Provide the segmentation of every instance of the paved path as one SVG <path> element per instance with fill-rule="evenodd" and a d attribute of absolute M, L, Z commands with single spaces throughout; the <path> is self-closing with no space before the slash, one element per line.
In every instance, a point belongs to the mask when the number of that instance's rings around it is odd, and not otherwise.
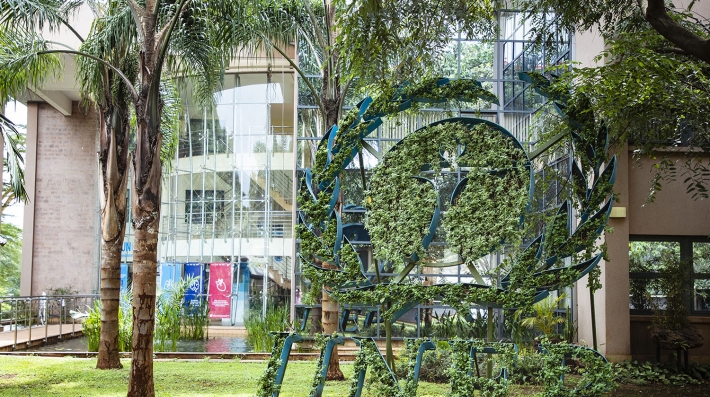
<path fill-rule="evenodd" d="M 45 337 L 49 340 L 55 340 L 61 338 L 71 338 L 73 333 L 75 337 L 82 334 L 82 324 L 68 324 L 55 324 L 44 326 L 37 325 L 32 327 L 31 330 L 26 328 L 10 331 L 0 332 L 0 351 L 10 351 L 20 349 L 24 349 L 28 347 L 28 341 L 30 341 L 29 345 L 34 346 L 44 343 Z"/>

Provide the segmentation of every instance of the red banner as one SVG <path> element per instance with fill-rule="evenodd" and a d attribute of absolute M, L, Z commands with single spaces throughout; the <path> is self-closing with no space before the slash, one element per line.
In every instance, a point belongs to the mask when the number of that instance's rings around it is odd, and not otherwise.
<path fill-rule="evenodd" d="M 209 285 L 208 290 L 209 298 L 210 318 L 230 318 L 230 310 L 232 282 L 232 264 L 223 262 L 221 263 L 210 263 Z"/>

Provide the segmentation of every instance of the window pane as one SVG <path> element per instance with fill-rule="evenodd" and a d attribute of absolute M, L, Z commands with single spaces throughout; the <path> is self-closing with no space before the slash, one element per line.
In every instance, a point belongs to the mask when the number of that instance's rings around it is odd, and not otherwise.
<path fill-rule="evenodd" d="M 694 273 L 710 273 L 710 243 L 693 243 L 693 267 Z"/>
<path fill-rule="evenodd" d="M 662 270 L 664 260 L 670 256 L 680 259 L 680 244 L 677 242 L 665 242 L 631 241 L 629 245 L 630 294 L 630 309 L 642 310 L 665 309 L 666 304 L 664 296 L 660 293 L 659 288 L 660 280 L 656 278 L 658 272 Z"/>
<path fill-rule="evenodd" d="M 706 278 L 693 279 L 694 289 L 693 309 L 697 311 L 710 311 L 710 279 Z M 710 273 L 710 243 L 697 243 L 693 243 L 693 272 L 697 274 L 706 274 Z"/>
<path fill-rule="evenodd" d="M 693 301 L 694 310 L 699 311 L 710 311 L 710 279 L 695 279 L 694 282 L 694 303 Z"/>

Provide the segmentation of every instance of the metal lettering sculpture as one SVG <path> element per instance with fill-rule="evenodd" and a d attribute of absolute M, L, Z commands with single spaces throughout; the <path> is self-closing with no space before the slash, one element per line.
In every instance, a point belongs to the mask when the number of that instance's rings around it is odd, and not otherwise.
<path fill-rule="evenodd" d="M 566 112 L 564 98 L 554 98 L 556 108 L 568 119 L 570 137 L 580 157 L 573 162 L 571 178 L 581 216 L 579 225 L 572 230 L 572 203 L 568 200 L 560 205 L 551 224 L 518 255 L 509 272 L 495 285 L 486 284 L 475 266 L 476 260 L 506 243 L 517 242 L 522 234 L 520 226 L 530 206 L 534 189 L 534 168 L 532 161 L 566 135 L 558 135 L 531 153 L 511 134 L 501 126 L 486 120 L 474 118 L 451 118 L 434 123 L 407 136 L 383 156 L 365 142 L 365 138 L 382 124 L 382 118 L 396 114 L 418 104 L 482 100 L 493 102 L 498 100 L 475 80 L 436 79 L 416 85 L 404 84 L 390 94 L 364 99 L 343 119 L 342 128 L 334 125 L 321 139 L 314 169 L 306 169 L 299 200 L 299 233 L 304 274 L 316 285 L 322 285 L 342 303 L 384 307 L 383 316 L 392 323 L 416 305 L 435 298 L 459 310 L 466 310 L 473 304 L 491 307 L 529 307 L 560 288 L 571 284 L 596 268 L 603 254 L 595 254 L 595 241 L 605 228 L 613 203 L 612 187 L 616 172 L 616 157 L 607 160 L 608 138 L 605 126 L 598 128 L 580 112 Z M 344 224 L 336 205 L 342 189 L 340 174 L 363 148 L 382 161 L 372 177 L 367 203 L 369 228 L 362 224 Z M 470 271 L 475 283 L 425 285 L 407 280 L 415 266 L 443 267 L 465 265 Z M 459 260 L 449 263 L 426 262 L 424 256 L 435 235 L 438 224 L 443 223 L 452 250 L 459 255 Z M 388 258 L 375 266 L 376 277 L 368 276 L 350 240 L 372 241 L 376 256 Z M 442 200 L 438 190 L 441 170 L 455 170 L 465 174 L 447 199 L 449 208 L 442 222 Z M 396 210 L 400 200 L 421 198 L 423 203 L 415 221 L 408 219 L 411 215 Z M 484 206 L 494 199 L 498 207 L 506 209 L 495 219 L 486 219 Z M 521 78 L 534 84 L 545 94 L 546 79 L 521 74 Z M 393 244 L 378 255 L 378 238 L 387 247 L 388 238 L 402 237 L 403 244 Z M 494 226 L 468 236 L 466 224 L 480 225 L 487 222 Z M 400 175 L 387 174 L 387 166 L 399 166 L 404 160 L 409 164 Z M 416 161 L 396 156 L 418 144 Z M 389 196 L 376 193 L 378 187 L 388 186 L 396 192 Z M 321 395 L 324 379 L 322 375 L 313 395 Z M 395 225 L 385 232 L 373 230 L 380 224 Z M 279 385 L 287 360 L 287 354 L 280 364 Z M 360 348 L 368 348 L 375 341 L 359 340 Z M 360 378 L 352 395 L 358 396 L 363 383 Z M 384 270 L 398 274 L 391 278 L 379 277 Z M 568 266 L 563 265 L 565 257 L 580 261 Z M 406 230 L 407 236 L 396 235 L 397 230 Z M 329 360 L 330 350 L 326 348 L 324 362 Z M 409 379 L 416 384 L 418 370 Z"/>

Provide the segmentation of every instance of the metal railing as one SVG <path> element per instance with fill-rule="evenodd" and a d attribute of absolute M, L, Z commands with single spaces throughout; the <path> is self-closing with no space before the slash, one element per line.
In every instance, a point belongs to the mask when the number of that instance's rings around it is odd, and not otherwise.
<path fill-rule="evenodd" d="M 64 326 L 71 326 L 71 336 L 73 337 L 75 332 L 76 320 L 71 316 L 70 311 L 86 311 L 93 307 L 95 301 L 100 299 L 100 294 L 90 295 L 68 295 L 5 297 L 0 297 L 0 331 L 5 332 L 14 332 L 13 350 L 17 346 L 18 330 L 27 329 L 28 333 L 27 345 L 32 344 L 32 331 L 44 333 L 43 341 L 47 343 L 49 326 L 55 324 L 59 325 L 59 333 L 58 338 L 62 339 Z"/>

